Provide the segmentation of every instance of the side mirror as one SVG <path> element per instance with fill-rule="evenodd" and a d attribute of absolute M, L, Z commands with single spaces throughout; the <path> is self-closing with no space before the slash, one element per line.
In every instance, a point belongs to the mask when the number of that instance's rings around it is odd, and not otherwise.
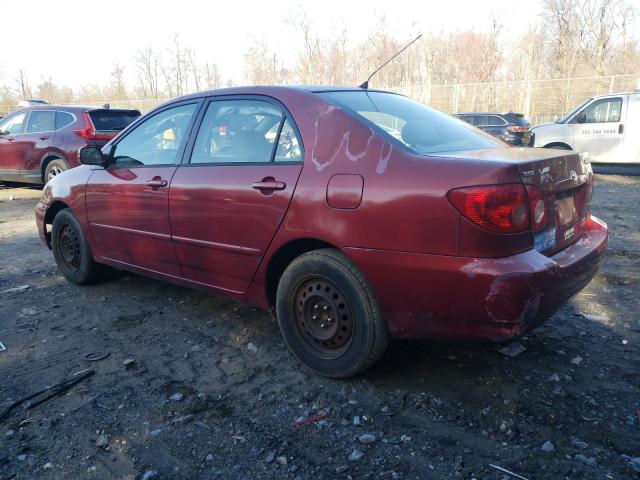
<path fill-rule="evenodd" d="M 582 112 L 579 112 L 576 118 L 576 121 L 579 123 L 585 123 L 586 121 L 586 115 L 584 111 L 580 111 Z"/>
<path fill-rule="evenodd" d="M 108 157 L 104 156 L 100 148 L 94 147 L 85 147 L 80 150 L 80 163 L 87 165 L 94 165 L 105 166 L 108 160 Z"/>

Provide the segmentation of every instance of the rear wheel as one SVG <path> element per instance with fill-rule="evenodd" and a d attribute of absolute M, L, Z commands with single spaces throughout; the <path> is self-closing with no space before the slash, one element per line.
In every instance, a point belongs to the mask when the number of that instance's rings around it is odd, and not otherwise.
<path fill-rule="evenodd" d="M 279 324 L 285 340 L 296 357 L 313 371 L 321 375 L 337 378 L 351 377 L 367 369 L 379 359 L 385 350 L 389 340 L 388 330 L 376 297 L 366 278 L 353 262 L 341 252 L 331 249 L 322 249 L 303 254 L 289 265 L 282 276 L 278 286 L 276 304 Z"/>
<path fill-rule="evenodd" d="M 57 265 L 62 274 L 72 283 L 80 285 L 93 283 L 100 279 L 104 267 L 94 260 L 85 236 L 77 219 L 69 209 L 63 209 L 55 216 L 52 227 L 52 234 L 51 238 L 53 254 Z"/>
<path fill-rule="evenodd" d="M 59 159 L 55 159 L 50 161 L 45 168 L 44 177 L 45 183 L 49 182 L 56 176 L 62 173 L 67 170 L 68 170 L 68 166 L 64 160 Z"/>

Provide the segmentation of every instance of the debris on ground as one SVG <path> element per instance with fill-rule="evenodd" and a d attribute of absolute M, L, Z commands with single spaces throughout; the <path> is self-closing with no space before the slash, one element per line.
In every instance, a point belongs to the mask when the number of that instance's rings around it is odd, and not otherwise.
<path fill-rule="evenodd" d="M 524 347 L 521 343 L 516 341 L 509 344 L 497 350 L 504 355 L 508 357 L 513 358 L 521 354 L 526 351 L 526 347 Z"/>

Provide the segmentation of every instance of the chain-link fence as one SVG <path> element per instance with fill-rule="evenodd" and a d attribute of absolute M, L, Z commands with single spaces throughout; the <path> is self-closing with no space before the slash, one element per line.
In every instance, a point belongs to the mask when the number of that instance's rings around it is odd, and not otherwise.
<path fill-rule="evenodd" d="M 536 124 L 552 121 L 562 116 L 587 98 L 593 96 L 632 91 L 640 87 L 640 75 L 619 75 L 615 76 L 541 80 L 439 85 L 421 85 L 382 88 L 401 93 L 449 113 L 478 112 L 507 112 L 511 111 L 524 114 L 531 124 Z M 106 101 L 113 108 L 133 108 L 145 112 L 169 99 L 161 99 L 135 99 L 119 101 Z M 0 105 L 0 117 L 18 109 L 17 105 Z"/>
<path fill-rule="evenodd" d="M 523 113 L 532 124 L 554 121 L 575 107 L 588 97 L 632 91 L 640 87 L 640 75 L 619 75 L 615 76 L 559 79 L 462 84 L 413 86 L 390 89 L 421 101 L 449 113 L 478 112 L 512 112 Z"/>

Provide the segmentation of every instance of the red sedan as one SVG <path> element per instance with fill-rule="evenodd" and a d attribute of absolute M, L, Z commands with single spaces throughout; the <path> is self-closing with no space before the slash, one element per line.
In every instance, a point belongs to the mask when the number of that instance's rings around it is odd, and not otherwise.
<path fill-rule="evenodd" d="M 35 212 L 42 240 L 52 250 L 60 271 L 74 284 L 96 282 L 105 264 L 275 308 L 285 340 L 296 356 L 314 372 L 333 377 L 348 377 L 364 370 L 380 358 L 391 337 L 421 337 L 502 341 L 517 337 L 535 328 L 592 279 L 604 255 L 608 236 L 606 224 L 589 214 L 594 179 L 589 162 L 576 153 L 555 150 L 511 148 L 468 124 L 402 96 L 386 92 L 357 89 L 281 87 L 246 87 L 204 92 L 173 100 L 140 118 L 101 150 L 89 146 L 81 151 L 82 165 L 49 181 Z"/>

